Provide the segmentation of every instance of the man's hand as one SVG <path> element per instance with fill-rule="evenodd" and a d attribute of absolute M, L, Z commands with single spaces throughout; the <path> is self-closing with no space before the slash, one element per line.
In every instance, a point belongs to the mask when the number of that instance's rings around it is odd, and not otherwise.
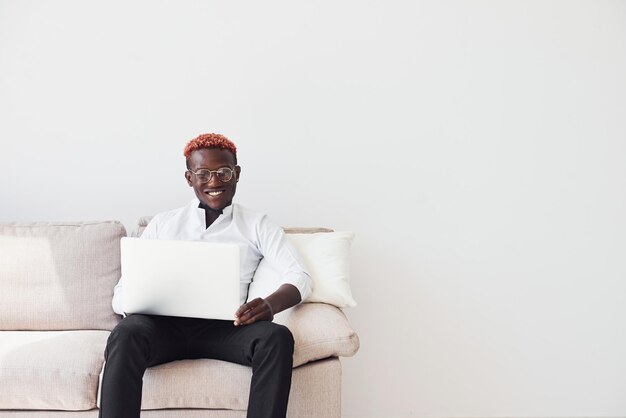
<path fill-rule="evenodd" d="M 301 301 L 300 293 L 296 287 L 290 284 L 283 284 L 278 290 L 265 298 L 257 298 L 241 306 L 235 314 L 235 318 L 234 325 L 248 325 L 260 320 L 272 321 L 274 315 L 297 304 Z"/>
<path fill-rule="evenodd" d="M 273 310 L 268 301 L 262 298 L 256 298 L 251 301 L 241 306 L 235 314 L 234 326 L 253 324 L 254 322 L 263 320 L 272 321 L 274 316 Z"/>

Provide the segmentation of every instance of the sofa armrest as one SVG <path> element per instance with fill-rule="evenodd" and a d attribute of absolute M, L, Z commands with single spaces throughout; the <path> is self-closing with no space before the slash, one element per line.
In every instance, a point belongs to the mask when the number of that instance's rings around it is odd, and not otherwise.
<path fill-rule="evenodd" d="M 294 356 L 294 367 L 324 358 L 341 356 L 346 357 L 352 356 L 359 350 L 359 339 L 357 334 L 351 327 L 343 311 L 332 305 L 321 303 L 303 303 L 276 315 L 274 322 L 287 326 L 293 334 L 295 343 Z"/>

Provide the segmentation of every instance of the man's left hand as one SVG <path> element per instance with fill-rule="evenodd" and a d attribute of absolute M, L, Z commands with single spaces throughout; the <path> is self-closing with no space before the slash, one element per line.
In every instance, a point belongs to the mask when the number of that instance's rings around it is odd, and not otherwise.
<path fill-rule="evenodd" d="M 273 311 L 268 301 L 262 298 L 256 298 L 242 305 L 235 314 L 234 326 L 244 325 L 248 325 L 258 321 L 272 321 L 274 317 Z"/>

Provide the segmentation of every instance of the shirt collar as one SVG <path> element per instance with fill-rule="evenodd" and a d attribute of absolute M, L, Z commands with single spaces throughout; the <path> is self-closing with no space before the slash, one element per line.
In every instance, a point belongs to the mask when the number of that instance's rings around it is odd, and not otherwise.
<path fill-rule="evenodd" d="M 196 215 L 197 224 L 202 226 L 202 230 L 206 228 L 205 223 L 205 209 L 200 206 L 200 200 L 196 197 L 194 197 L 189 205 L 192 210 Z M 214 223 L 214 224 L 219 222 L 223 219 L 226 219 L 232 217 L 233 208 L 234 204 L 233 203 L 223 209 L 220 215 Z"/>

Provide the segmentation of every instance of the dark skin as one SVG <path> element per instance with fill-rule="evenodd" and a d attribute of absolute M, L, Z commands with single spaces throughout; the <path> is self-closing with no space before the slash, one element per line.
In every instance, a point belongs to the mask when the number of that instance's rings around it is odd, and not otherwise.
<path fill-rule="evenodd" d="M 236 186 L 240 177 L 241 169 L 236 163 L 235 156 L 228 150 L 216 148 L 200 149 L 192 152 L 187 162 L 189 170 L 185 172 L 185 177 L 189 186 L 193 188 L 204 209 L 207 228 L 219 217 L 225 207 L 231 205 L 236 191 Z M 242 305 L 235 313 L 234 326 L 247 325 L 263 320 L 272 321 L 275 314 L 298 304 L 301 300 L 301 295 L 297 288 L 290 284 L 284 284 L 267 298 L 256 298 Z M 222 182 L 214 174 L 208 183 L 201 183 L 192 172 L 202 169 L 217 170 L 224 167 L 230 168 L 235 171 L 233 177 L 227 182 Z"/>

